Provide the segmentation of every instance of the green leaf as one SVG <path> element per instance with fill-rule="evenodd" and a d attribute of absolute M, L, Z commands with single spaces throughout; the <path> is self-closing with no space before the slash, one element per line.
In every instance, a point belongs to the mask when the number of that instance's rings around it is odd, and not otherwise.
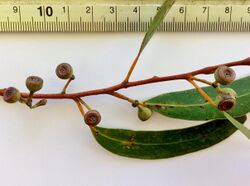
<path fill-rule="evenodd" d="M 187 128 L 174 130 L 164 131 L 137 131 L 117 129 L 109 129 L 105 128 L 97 127 L 92 128 L 92 132 L 94 136 L 98 143 L 106 149 L 116 154 L 123 156 L 142 159 L 155 159 L 168 158 L 186 154 L 207 148 L 220 142 L 228 137 L 234 133 L 237 129 L 227 120 L 215 120 L 198 126 Z M 244 123 L 246 120 L 246 116 L 237 119 L 239 122 Z"/>
<path fill-rule="evenodd" d="M 230 115 L 226 112 L 224 110 L 223 113 L 228 120 L 237 128 L 249 139 L 250 139 L 250 130 L 246 127 L 240 123 Z"/>
<path fill-rule="evenodd" d="M 164 94 L 153 98 L 145 102 L 149 108 L 163 115 L 170 117 L 189 120 L 208 120 L 221 119 L 225 119 L 225 115 L 215 107 L 204 101 L 204 98 L 198 93 L 196 89 L 192 89 L 184 91 L 177 92 Z M 229 87 L 233 89 L 237 92 L 237 102 L 235 107 L 228 112 L 231 116 L 235 117 L 239 117 L 247 114 L 250 110 L 250 76 L 237 80 L 230 85 L 224 87 Z M 212 86 L 202 88 L 211 98 L 215 100 L 217 93 Z"/>
<path fill-rule="evenodd" d="M 175 2 L 175 0 L 165 0 L 165 1 L 161 6 L 159 10 L 153 19 L 153 20 L 150 25 L 145 35 L 141 45 L 139 53 L 141 53 L 148 43 L 159 26 L 162 22 L 168 12 L 172 6 Z"/>

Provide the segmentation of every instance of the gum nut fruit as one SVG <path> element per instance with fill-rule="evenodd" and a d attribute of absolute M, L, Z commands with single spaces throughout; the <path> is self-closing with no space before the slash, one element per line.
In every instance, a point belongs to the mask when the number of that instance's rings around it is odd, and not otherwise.
<path fill-rule="evenodd" d="M 236 104 L 236 100 L 234 96 L 227 94 L 219 94 L 216 99 L 217 107 L 219 110 L 223 111 L 227 111 L 232 109 Z"/>
<path fill-rule="evenodd" d="M 88 125 L 92 127 L 97 125 L 99 124 L 101 120 L 101 116 L 99 112 L 96 110 L 89 110 L 84 116 L 85 123 Z"/>
<path fill-rule="evenodd" d="M 26 80 L 26 86 L 30 91 L 31 92 L 36 92 L 40 90 L 41 88 L 42 90 L 43 84 L 43 79 L 37 76 L 29 76 Z"/>
<path fill-rule="evenodd" d="M 234 70 L 232 68 L 225 66 L 221 66 L 217 68 L 214 74 L 214 75 L 216 82 L 221 83 L 219 84 L 226 85 L 232 83 L 235 79 L 236 78 L 236 74 Z"/>
<path fill-rule="evenodd" d="M 73 69 L 71 65 L 67 63 L 62 63 L 58 65 L 56 69 L 56 75 L 61 79 L 68 79 L 72 78 L 73 74 Z"/>
<path fill-rule="evenodd" d="M 14 87 L 10 87 L 6 89 L 5 90 L 3 96 L 4 101 L 8 103 L 15 103 L 19 101 L 21 97 L 21 95 L 19 91 L 19 90 Z"/>

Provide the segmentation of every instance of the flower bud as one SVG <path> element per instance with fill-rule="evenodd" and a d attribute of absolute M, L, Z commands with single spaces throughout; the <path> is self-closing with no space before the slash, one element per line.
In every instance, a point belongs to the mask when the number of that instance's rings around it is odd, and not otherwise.
<path fill-rule="evenodd" d="M 10 87 L 6 89 L 3 94 L 3 98 L 5 102 L 10 103 L 15 103 L 21 99 L 21 95 L 19 91 L 19 90 L 14 87 Z"/>
<path fill-rule="evenodd" d="M 73 77 L 73 69 L 71 65 L 67 63 L 61 63 L 61 64 L 57 66 L 56 71 L 56 75 L 61 79 L 69 79 Z"/>
<path fill-rule="evenodd" d="M 139 106 L 138 109 L 138 117 L 141 121 L 145 121 L 149 119 L 152 115 L 152 113 L 151 109 L 147 108 L 148 107 Z"/>
<path fill-rule="evenodd" d="M 220 93 L 223 94 L 231 95 L 232 97 L 236 98 L 237 97 L 237 93 L 231 88 L 222 88 L 221 90 L 220 88 Z"/>
<path fill-rule="evenodd" d="M 32 109 L 43 106 L 47 104 L 47 100 L 46 99 L 42 99 L 38 101 L 35 105 L 29 107 L 33 108 Z"/>
<path fill-rule="evenodd" d="M 43 86 L 43 79 L 37 76 L 29 76 L 26 80 L 26 86 L 29 90 L 29 91 L 33 93 L 39 91 Z"/>
<path fill-rule="evenodd" d="M 101 120 L 101 116 L 99 112 L 95 110 L 89 110 L 84 116 L 85 123 L 90 126 L 92 127 L 97 125 L 99 124 Z"/>
<path fill-rule="evenodd" d="M 214 74 L 214 75 L 216 82 L 217 82 L 223 85 L 226 85 L 231 83 L 235 80 L 236 76 L 235 72 L 232 68 L 225 66 L 222 66 L 218 67 Z"/>

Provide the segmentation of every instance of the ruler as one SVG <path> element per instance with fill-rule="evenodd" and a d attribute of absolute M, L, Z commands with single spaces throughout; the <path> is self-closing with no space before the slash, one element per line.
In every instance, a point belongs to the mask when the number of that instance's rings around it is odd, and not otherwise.
<path fill-rule="evenodd" d="M 18 0 L 20 1 L 1 0 L 0 5 L 0 32 L 146 32 L 152 19 L 162 4 L 163 0 L 56 0 Z M 177 0 L 167 16 L 158 30 L 161 31 L 245 31 L 250 31 L 250 0 Z"/>

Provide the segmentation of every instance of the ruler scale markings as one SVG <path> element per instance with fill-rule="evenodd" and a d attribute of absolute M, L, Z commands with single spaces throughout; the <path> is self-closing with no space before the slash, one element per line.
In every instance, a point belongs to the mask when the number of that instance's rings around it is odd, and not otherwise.
<path fill-rule="evenodd" d="M 138 6 L 138 31 L 142 32 L 141 31 L 141 6 Z"/>
<path fill-rule="evenodd" d="M 56 21 L 55 22 L 57 30 L 56 28 L 56 30 L 59 31 L 60 31 L 60 24 L 58 22 L 58 17 L 56 15 Z"/>
<path fill-rule="evenodd" d="M 0 21 L 0 30 L 3 31 L 3 23 L 4 22 Z"/>
<path fill-rule="evenodd" d="M 173 28 L 172 26 L 173 30 L 171 31 L 175 32 L 175 18 L 174 16 L 172 20 Z"/>
<path fill-rule="evenodd" d="M 7 28 L 6 24 L 5 26 L 6 22 L 3 22 L 3 31 L 6 32 L 7 32 L 6 28 Z"/>
<path fill-rule="evenodd" d="M 19 19 L 19 24 L 21 25 L 22 20 L 21 17 L 22 19 L 21 13 L 21 9 L 19 5 L 18 7 L 18 11 Z"/>
<path fill-rule="evenodd" d="M 25 20 L 23 23 L 22 21 L 22 26 L 21 27 L 17 27 L 16 24 L 17 23 L 17 25 L 19 25 L 18 22 L 14 22 L 12 22 L 13 26 L 13 31 L 17 31 L 17 30 L 21 32 L 22 32 L 22 28 L 23 30 L 27 30 L 28 29 L 26 23 L 25 25 Z"/>
<path fill-rule="evenodd" d="M 91 6 L 91 23 L 92 21 L 91 27 L 91 31 L 94 31 L 94 25 L 95 27 L 94 18 L 94 10 L 93 12 L 94 8 L 95 7 Z"/>
<path fill-rule="evenodd" d="M 14 25 L 14 22 L 10 21 L 10 28 L 11 32 L 16 32 Z"/>
<path fill-rule="evenodd" d="M 31 32 L 31 22 L 25 21 L 25 23 L 27 26 L 28 33 L 29 32 Z"/>
<path fill-rule="evenodd" d="M 182 31 L 184 31 L 186 29 L 187 19 L 187 6 L 185 6 L 184 9 L 184 26 Z"/>
<path fill-rule="evenodd" d="M 44 22 L 43 25 L 43 29 L 44 31 L 47 30 L 47 27 L 45 13 L 45 6 L 41 6 L 44 8 L 42 10 L 43 14 L 43 18 Z"/>
<path fill-rule="evenodd" d="M 233 31 L 232 17 L 232 12 L 233 10 L 231 5 L 230 8 L 230 13 L 229 18 L 230 16 L 229 21 L 227 24 L 227 31 Z"/>
<path fill-rule="evenodd" d="M 230 22 L 229 20 L 230 24 L 232 20 L 232 12 L 233 10 L 231 5 L 230 7 Z"/>
<path fill-rule="evenodd" d="M 68 21 L 67 19 L 68 23 L 68 27 L 71 28 L 68 30 L 72 30 L 71 22 L 70 17 L 70 6 L 67 6 L 67 15 Z"/>
<path fill-rule="evenodd" d="M 221 31 L 221 25 L 220 27 L 221 24 L 220 17 L 219 15 L 217 24 L 218 28 L 217 26 L 218 31 Z"/>
<path fill-rule="evenodd" d="M 126 31 L 129 31 L 129 17 L 127 17 L 126 27 Z"/>
<path fill-rule="evenodd" d="M 82 26 L 84 31 L 86 31 L 87 27 L 86 29 L 86 22 L 82 22 Z"/>
<path fill-rule="evenodd" d="M 103 19 L 104 31 L 107 31 L 106 18 L 104 17 Z"/>
<path fill-rule="evenodd" d="M 78 31 L 83 32 L 84 28 L 83 27 L 82 21 L 82 17 L 80 16 L 78 24 L 79 24 L 79 28 L 80 30 Z"/>
<path fill-rule="evenodd" d="M 36 27 L 34 23 L 34 17 L 32 15 L 31 20 L 31 30 L 32 32 L 36 31 Z"/>
<path fill-rule="evenodd" d="M 210 14 L 210 6 L 208 6 L 207 11 L 207 19 L 206 26 L 206 30 L 209 30 L 209 26 Z"/>
<path fill-rule="evenodd" d="M 8 15 L 7 18 L 7 29 L 10 33 L 11 29 L 10 28 L 10 23 Z"/>
<path fill-rule="evenodd" d="M 118 8 L 119 7 L 115 6 L 115 19 L 116 27 L 116 31 L 118 31 Z"/>
<path fill-rule="evenodd" d="M 239 28 L 241 32 L 243 31 L 243 27 L 242 22 L 243 22 L 243 18 L 241 16 Z"/>
<path fill-rule="evenodd" d="M 12 22 L 9 21 L 9 27 L 11 32 L 14 32 L 12 25 Z"/>
<path fill-rule="evenodd" d="M 104 4 L 96 0 L 92 1 L 88 0 L 76 1 L 77 3 L 65 1 L 60 2 L 53 0 L 50 1 L 42 0 L 41 3 L 31 1 L 32 3 L 22 1 L 8 4 L 5 2 L 0 2 L 0 32 L 88 32 L 145 32 L 149 26 L 156 9 L 161 4 L 160 1 L 146 2 L 136 0 L 131 3 L 114 0 L 112 2 Z M 168 19 L 163 22 L 158 30 L 161 31 L 244 31 L 250 31 L 250 0 L 237 0 L 235 1 L 221 0 L 221 3 L 215 4 L 208 1 L 187 1 L 179 0 L 170 11 Z M 87 14 L 83 9 L 90 6 L 90 14 Z M 114 14 L 108 11 L 110 7 L 114 7 Z M 66 10 L 64 15 L 62 12 L 64 6 Z M 203 7 L 206 7 L 206 11 L 202 13 Z M 182 13 L 182 7 L 184 8 L 184 12 Z"/>
<path fill-rule="evenodd" d="M 27 22 L 29 28 L 29 32 L 33 31 L 32 30 L 32 23 L 31 22 Z"/>
<path fill-rule="evenodd" d="M 14 32 L 16 32 L 14 25 L 15 22 L 10 22 L 11 31 Z"/>
<path fill-rule="evenodd" d="M 198 18 L 196 16 L 195 21 L 195 26 L 194 30 L 201 31 L 201 29 L 198 22 Z M 192 29 L 192 31 L 193 31 L 193 30 Z"/>
<path fill-rule="evenodd" d="M 50 22 L 50 30 L 51 32 L 56 30 L 55 25 L 54 26 L 55 22 Z"/>
<path fill-rule="evenodd" d="M 101 23 L 101 31 L 104 32 L 104 23 L 103 22 L 99 22 Z"/>

